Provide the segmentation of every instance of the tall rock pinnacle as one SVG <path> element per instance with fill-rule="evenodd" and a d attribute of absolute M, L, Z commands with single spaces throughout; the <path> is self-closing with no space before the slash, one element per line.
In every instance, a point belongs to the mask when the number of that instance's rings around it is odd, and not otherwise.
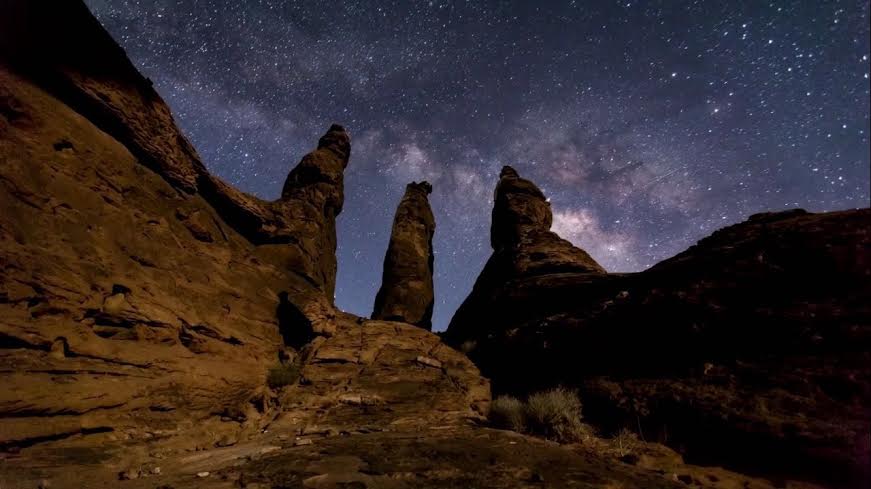
<path fill-rule="evenodd" d="M 349 136 L 341 125 L 333 124 L 319 141 L 317 149 L 304 156 L 299 163 L 289 174 L 284 185 L 280 202 L 286 206 L 297 222 L 311 223 L 311 230 L 297 234 L 300 247 L 307 251 L 307 255 L 316 259 L 312 271 L 315 276 L 311 278 L 316 282 L 322 284 L 327 297 L 332 299 L 335 289 L 336 263 L 336 231 L 335 218 L 341 212 L 344 200 L 343 173 L 348 164 L 351 149 Z M 299 270 L 299 263 L 293 263 L 294 269 Z M 309 269 L 303 265 L 302 270 Z"/>
<path fill-rule="evenodd" d="M 343 171 L 347 167 L 350 156 L 350 138 L 343 126 L 334 123 L 319 140 L 317 149 L 304 156 L 300 162 L 289 174 L 283 187 L 282 194 L 283 199 L 292 198 L 300 188 L 308 188 L 313 185 L 320 185 L 324 191 L 318 196 L 324 200 L 317 203 L 336 210 L 336 214 L 340 213 L 343 203 Z"/>
<path fill-rule="evenodd" d="M 535 288 L 540 279 L 555 274 L 569 274 L 587 276 L 603 275 L 605 271 L 589 254 L 550 231 L 553 217 L 549 202 L 540 189 L 532 182 L 519 176 L 518 172 L 509 165 L 502 168 L 496 188 L 491 226 L 491 245 L 494 251 L 475 283 L 472 291 L 455 314 L 446 333 L 447 340 L 454 343 L 479 334 L 486 335 L 492 329 L 501 327 L 492 321 L 493 312 L 489 305 L 492 298 L 506 288 L 517 287 L 521 292 L 528 287 Z"/>
<path fill-rule="evenodd" d="M 515 169 L 510 166 L 504 166 L 500 173 L 500 179 L 496 186 L 494 207 L 492 211 L 491 232 L 491 245 L 494 250 L 498 250 L 508 246 L 514 246 L 518 244 L 523 234 L 530 231 L 548 231 L 552 223 L 552 214 L 550 206 L 541 190 L 529 180 L 521 178 Z"/>
<path fill-rule="evenodd" d="M 432 242 L 435 226 L 434 217 L 427 198 L 433 188 L 428 182 L 410 183 L 396 211 L 390 240 L 384 263 L 382 285 L 376 297 L 372 318 L 377 319 L 403 321 L 430 330 L 434 299 L 433 286 L 433 249 Z"/>
<path fill-rule="evenodd" d="M 539 188 L 529 180 L 520 177 L 516 170 L 509 166 L 505 166 L 500 173 L 500 179 L 496 187 L 491 226 L 491 245 L 496 253 L 504 252 L 509 254 L 516 272 L 524 276 L 534 274 L 540 269 L 579 273 L 604 273 L 605 271 L 590 255 L 550 231 L 553 218 L 549 202 Z"/>

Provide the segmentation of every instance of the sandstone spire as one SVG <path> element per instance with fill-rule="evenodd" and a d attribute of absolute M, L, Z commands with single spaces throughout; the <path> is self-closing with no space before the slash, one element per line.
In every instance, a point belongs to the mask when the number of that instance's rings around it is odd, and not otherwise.
<path fill-rule="evenodd" d="M 382 285 L 376 297 L 372 318 L 407 322 L 430 330 L 434 299 L 433 288 L 433 251 L 432 242 L 435 226 L 434 217 L 427 198 L 433 187 L 427 182 L 410 182 L 396 212 L 390 240 L 384 263 Z"/>
<path fill-rule="evenodd" d="M 317 283 L 322 284 L 326 296 L 332 301 L 335 289 L 336 263 L 336 230 L 335 219 L 342 209 L 344 200 L 343 181 L 343 173 L 348 164 L 351 149 L 349 136 L 341 125 L 333 124 L 319 141 L 317 149 L 304 156 L 299 163 L 289 174 L 285 182 L 279 203 L 286 207 L 295 222 L 309 229 L 297 234 L 297 243 L 315 262 L 311 267 L 292 261 L 294 270 L 312 270 L 308 275 Z"/>
<path fill-rule="evenodd" d="M 538 278 L 559 274 L 579 274 L 585 276 L 597 276 L 606 272 L 586 251 L 576 247 L 550 230 L 553 218 L 550 204 L 541 190 L 532 182 L 519 176 L 518 172 L 510 166 L 504 166 L 500 173 L 500 178 L 496 186 L 491 226 L 491 245 L 494 251 L 475 283 L 472 291 L 453 317 L 446 333 L 446 339 L 457 345 L 460 338 L 464 339 L 480 334 L 485 335 L 492 329 L 501 327 L 490 320 L 494 312 L 488 307 L 492 296 L 510 284 L 535 283 Z"/>
<path fill-rule="evenodd" d="M 347 166 L 350 156 L 350 138 L 343 126 L 333 123 L 326 133 L 319 140 L 317 149 L 304 156 L 298 165 L 291 171 L 286 180 L 282 192 L 282 199 L 292 198 L 300 188 L 306 188 L 312 185 L 322 185 L 326 191 L 321 196 L 324 200 L 318 204 L 325 204 L 339 212 L 343 204 L 343 192 L 342 188 L 343 172 Z"/>
<path fill-rule="evenodd" d="M 491 226 L 491 245 L 496 253 L 504 251 L 510 254 L 516 272 L 527 275 L 538 269 L 559 270 L 570 272 L 604 273 L 604 269 L 587 253 L 550 231 L 553 219 L 550 204 L 540 189 L 532 182 L 519 176 L 516 170 L 509 166 L 505 166 L 500 173 L 500 179 L 496 187 Z"/>
<path fill-rule="evenodd" d="M 504 166 L 500 173 L 500 179 L 496 186 L 494 206 L 492 213 L 491 230 L 491 245 L 495 251 L 504 247 L 518 244 L 523 234 L 529 231 L 548 231 L 552 223 L 552 215 L 549 203 L 544 195 L 538 187 L 530 181 L 520 177 L 516 170 L 510 166 Z"/>

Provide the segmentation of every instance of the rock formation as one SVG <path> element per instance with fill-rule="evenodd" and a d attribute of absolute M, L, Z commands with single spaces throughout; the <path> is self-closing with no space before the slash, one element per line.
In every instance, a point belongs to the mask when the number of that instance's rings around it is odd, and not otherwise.
<path fill-rule="evenodd" d="M 511 263 L 511 274 L 526 277 L 543 273 L 560 273 L 564 272 L 587 273 L 604 273 L 604 269 L 584 251 L 575 247 L 549 230 L 552 224 L 552 214 L 549 203 L 538 187 L 528 180 L 521 178 L 513 167 L 507 166 L 502 169 L 496 189 L 491 228 L 491 244 L 495 255 L 504 255 Z"/>
<path fill-rule="evenodd" d="M 285 352 L 287 339 L 310 339 L 335 332 L 335 216 L 342 210 L 344 169 L 350 156 L 350 139 L 342 127 L 335 124 L 289 174 L 281 198 L 271 203 L 239 192 L 208 173 L 197 154 L 175 125 L 167 106 L 80 1 L 49 3 L 23 1 L 4 2 L 0 11 L 0 168 L 0 353 L 5 388 L 0 403 L 0 446 L 21 447 L 84 433 L 122 433 L 135 439 L 159 431 L 164 434 L 211 430 L 210 423 L 231 411 L 244 421 L 225 428 L 250 434 L 269 421 L 274 399 L 265 384 L 267 368 L 295 356 Z"/>
<path fill-rule="evenodd" d="M 434 217 L 427 198 L 433 188 L 426 181 L 409 183 L 396 211 L 389 243 L 384 262 L 382 285 L 376 296 L 372 318 L 406 322 L 430 330 L 434 302 L 433 281 L 433 263 L 434 259 L 432 241 L 435 228 Z"/>
<path fill-rule="evenodd" d="M 343 199 L 342 172 L 350 156 L 349 138 L 340 126 L 333 126 L 319 143 L 317 150 L 306 156 L 288 178 L 280 200 L 267 202 L 238 191 L 208 173 L 195 150 L 176 127 L 169 109 L 150 84 L 135 68 L 122 50 L 79 1 L 51 3 L 10 0 L 3 5 L 5 15 L 0 21 L 0 60 L 6 68 L 36 85 L 123 146 L 139 164 L 154 171 L 182 198 L 192 195 L 199 196 L 218 212 L 224 222 L 253 245 L 291 244 L 277 252 L 290 272 L 322 289 L 324 296 L 331 304 L 335 285 L 335 254 L 323 251 L 335 250 L 335 215 L 341 211 Z M 9 118 L 27 116 L 7 107 Z M 17 103 L 11 95 L 4 95 L 5 106 Z"/>
<path fill-rule="evenodd" d="M 335 277 L 335 217 L 342 208 L 343 172 L 350 155 L 349 138 L 340 126 L 332 126 L 313 151 L 290 172 L 280 199 L 270 203 L 242 193 L 211 176 L 172 120 L 168 107 L 79 1 L 12 0 L 0 3 L 0 372 L 0 483 L 3 487 L 130 488 L 257 487 L 516 487 L 519 480 L 544 481 L 566 487 L 676 487 L 681 484 L 661 474 L 709 474 L 711 469 L 693 468 L 666 452 L 667 472 L 626 465 L 593 450 L 577 453 L 535 438 L 479 427 L 489 402 L 489 384 L 465 356 L 443 345 L 436 335 L 406 323 L 366 320 L 336 311 L 331 303 Z M 432 217 L 426 206 L 425 186 L 417 185 L 398 219 L 396 249 L 406 245 L 412 225 L 420 226 L 418 245 L 430 278 Z M 761 489 L 771 486 L 733 475 Z M 408 270 L 399 260 L 395 271 Z M 400 218 L 406 210 L 415 220 Z"/>
<path fill-rule="evenodd" d="M 550 204 L 539 188 L 529 180 L 521 178 L 514 168 L 507 166 L 502 169 L 496 188 L 492 216 L 490 241 L 493 251 L 477 280 L 470 295 L 459 308 L 445 334 L 448 340 L 458 345 L 464 341 L 487 335 L 491 328 L 500 331 L 503 325 L 492 320 L 494 311 L 489 310 L 482 304 L 496 304 L 502 301 L 510 302 L 512 298 L 500 294 L 518 292 L 527 288 L 536 288 L 538 280 L 551 280 L 564 274 L 592 278 L 601 276 L 606 272 L 587 252 L 574 246 L 551 231 L 552 215 Z M 525 314 L 520 310 L 515 312 Z"/>
<path fill-rule="evenodd" d="M 339 487 L 420 488 L 453 487 L 678 488 L 690 483 L 701 487 L 771 489 L 770 483 L 719 469 L 690 466 L 665 446 L 639 443 L 633 459 L 599 449 L 595 436 L 570 449 L 543 440 L 480 426 L 490 400 L 489 384 L 470 360 L 427 331 L 406 323 L 358 318 L 334 309 L 336 218 L 343 205 L 343 171 L 350 159 L 350 140 L 345 130 L 335 124 L 289 174 L 280 199 L 269 202 L 244 194 L 211 175 L 173 121 L 169 108 L 80 1 L 8 0 L 0 3 L 0 383 L 0 486 L 68 488 Z M 707 428 L 730 448 L 749 440 L 786 461 L 799 448 L 808 459 L 851 474 L 844 440 L 866 437 L 868 369 L 867 212 L 758 216 L 747 224 L 720 233 L 644 274 L 608 276 L 589 256 L 549 232 L 550 211 L 538 188 L 506 169 L 494 209 L 494 259 L 452 329 L 456 339 L 480 342 L 472 353 L 506 388 L 560 381 L 582 385 L 589 417 L 613 424 L 637 415 L 651 436 L 665 431 L 696 448 L 700 441 L 686 433 Z M 395 256 L 385 271 L 385 304 L 412 304 L 400 295 L 410 279 L 431 279 L 432 218 L 423 184 L 416 184 L 397 212 Z M 766 317 L 765 328 L 751 328 L 747 317 Z M 672 321 L 658 333 L 649 326 L 665 317 Z M 487 325 L 461 324 L 469 318 L 488 319 Z M 502 364 L 487 352 L 510 356 Z M 808 288 L 811 274 L 823 289 Z"/>
<path fill-rule="evenodd" d="M 604 274 L 594 262 L 587 268 L 553 267 L 548 247 L 536 254 L 533 240 L 523 240 L 524 229 L 549 225 L 549 214 L 536 187 L 506 172 L 498 182 L 491 239 L 495 250 L 471 292 L 452 320 L 445 338 L 464 348 L 492 380 L 495 392 L 528 392 L 560 384 L 580 387 L 586 416 L 608 432 L 627 427 L 682 450 L 690 459 L 722 464 L 768 475 L 805 478 L 841 486 L 858 484 L 869 476 L 869 421 L 871 414 L 871 209 L 812 214 L 800 210 L 754 215 L 746 222 L 717 231 L 688 250 L 639 274 Z M 522 195 L 505 199 L 506 179 Z"/>

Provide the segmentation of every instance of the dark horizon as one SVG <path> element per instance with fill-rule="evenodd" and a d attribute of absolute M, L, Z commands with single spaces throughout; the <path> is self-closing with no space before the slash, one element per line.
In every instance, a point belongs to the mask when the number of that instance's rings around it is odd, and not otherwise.
<path fill-rule="evenodd" d="M 489 225 L 492 194 L 500 167 L 509 164 L 544 190 L 554 210 L 554 231 L 586 250 L 609 271 L 640 271 L 679 252 L 715 230 L 758 212 L 799 207 L 815 212 L 869 206 L 869 5 L 859 0 L 835 5 L 801 2 L 789 6 L 707 3 L 563 2 L 540 6 L 505 1 L 460 6 L 420 3 L 412 5 L 257 2 L 213 2 L 205 9 L 188 2 L 85 1 L 163 97 L 211 171 L 243 190 L 266 199 L 277 198 L 286 175 L 333 121 L 345 125 L 352 134 L 352 157 L 345 176 L 345 208 L 338 220 L 337 306 L 357 314 L 369 315 L 378 287 L 393 214 L 408 181 L 426 179 L 435 187 L 430 199 L 436 216 L 434 329 L 443 330 L 490 255 Z"/>

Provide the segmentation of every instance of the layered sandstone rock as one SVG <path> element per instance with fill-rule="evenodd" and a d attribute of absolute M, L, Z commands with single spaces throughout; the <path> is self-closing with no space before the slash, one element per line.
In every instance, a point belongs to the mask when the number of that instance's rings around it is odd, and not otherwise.
<path fill-rule="evenodd" d="M 504 199 L 497 198 L 505 183 L 504 175 L 498 184 L 493 226 L 494 255 L 483 270 L 471 294 L 453 318 L 446 336 L 450 342 L 463 347 L 492 380 L 496 391 L 523 393 L 559 384 L 580 387 L 586 416 L 609 432 L 626 426 L 684 451 L 690 459 L 728 465 L 771 476 L 814 479 L 840 486 L 860 483 L 868 476 L 871 383 L 871 209 L 818 214 L 796 211 L 755 215 L 746 222 L 720 230 L 683 253 L 637 274 L 605 274 L 591 270 L 547 269 L 548 254 L 529 255 L 531 263 L 523 268 L 541 273 L 516 273 L 517 252 L 500 259 L 499 242 L 518 243 L 516 230 L 548 219 L 539 195 L 527 185 L 517 212 L 530 215 L 505 218 Z"/>
<path fill-rule="evenodd" d="M 604 269 L 588 254 L 550 231 L 553 219 L 550 204 L 538 187 L 530 181 L 522 178 L 512 167 L 507 166 L 502 169 L 496 189 L 491 228 L 491 244 L 495 255 L 504 254 L 510 263 L 510 274 L 525 277 L 546 273 L 604 273 Z"/>
<path fill-rule="evenodd" d="M 348 134 L 338 125 L 330 128 L 317 147 L 291 171 L 281 199 L 270 203 L 241 193 L 208 173 L 194 150 L 175 125 L 167 106 L 80 2 L 53 3 L 14 1 L 3 3 L 0 37 L 0 187 L 0 357 L 5 387 L 0 404 L 0 445 L 19 447 L 82 433 L 110 432 L 132 438 L 177 433 L 230 412 L 242 414 L 235 431 L 252 432 L 268 420 L 272 401 L 265 382 L 267 368 L 278 363 L 286 338 L 307 329 L 309 335 L 330 334 L 336 329 L 332 302 L 335 279 L 335 218 L 343 204 L 342 174 L 351 152 Z"/>
<path fill-rule="evenodd" d="M 384 262 L 382 285 L 376 297 L 372 318 L 406 322 L 430 330 L 434 301 L 433 278 L 433 262 L 434 258 L 432 242 L 435 226 L 434 217 L 427 198 L 433 189 L 428 182 L 413 182 L 407 185 L 406 191 L 396 211 L 389 243 Z"/>
<path fill-rule="evenodd" d="M 0 58 L 4 67 L 34 84 L 123 146 L 139 164 L 152 170 L 180 194 L 200 196 L 219 213 L 227 225 L 254 245 L 291 244 L 278 252 L 290 271 L 315 284 L 332 303 L 335 283 L 335 217 L 341 210 L 343 201 L 342 174 L 350 155 L 349 139 L 342 126 L 333 126 L 319 142 L 318 149 L 306 156 L 288 178 L 280 200 L 268 202 L 238 191 L 207 172 L 195 150 L 175 125 L 169 109 L 150 84 L 135 68 L 120 48 L 81 2 L 53 2 L 14 0 L 3 3 L 4 15 L 0 22 Z M 7 105 L 16 103 L 10 94 Z M 7 109 L 14 119 L 15 109 Z"/>

